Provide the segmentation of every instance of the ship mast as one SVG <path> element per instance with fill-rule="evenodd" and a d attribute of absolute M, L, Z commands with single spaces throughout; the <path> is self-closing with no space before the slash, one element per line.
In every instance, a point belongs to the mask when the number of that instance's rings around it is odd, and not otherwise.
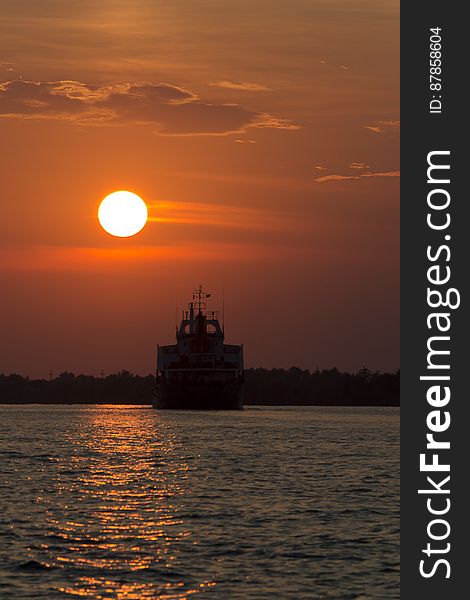
<path fill-rule="evenodd" d="M 192 297 L 193 297 L 193 303 L 198 315 L 204 315 L 206 311 L 206 300 L 212 295 L 207 293 L 203 289 L 201 283 L 198 288 L 198 289 L 194 290 Z"/>

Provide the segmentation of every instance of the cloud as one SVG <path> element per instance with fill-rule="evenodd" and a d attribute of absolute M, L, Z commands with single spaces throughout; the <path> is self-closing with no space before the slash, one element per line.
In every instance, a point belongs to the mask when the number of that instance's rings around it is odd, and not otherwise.
<path fill-rule="evenodd" d="M 301 128 L 299 125 L 295 124 L 292 120 L 288 119 L 278 118 L 268 113 L 257 113 L 257 120 L 252 126 L 259 128 L 281 129 L 290 130 L 297 130 Z"/>
<path fill-rule="evenodd" d="M 400 177 L 400 171 L 386 171 L 382 173 L 364 173 L 359 177 Z"/>
<path fill-rule="evenodd" d="M 331 181 L 356 180 L 364 178 L 387 177 L 400 177 L 400 171 L 388 171 L 386 172 L 372 172 L 362 173 L 358 175 L 347 175 L 335 174 L 323 176 L 315 179 L 314 181 L 321 183 Z"/>
<path fill-rule="evenodd" d="M 0 272 L 83 272 L 104 272 L 109 275 L 110 270 L 129 271 L 135 270 L 137 264 L 166 264 L 170 262 L 215 262 L 220 261 L 225 263 L 232 260 L 243 261 L 253 261 L 254 257 L 270 257 L 274 253 L 272 246 L 254 242 L 249 243 L 208 241 L 187 243 L 180 242 L 172 245 L 154 244 L 150 246 L 140 245 L 124 245 L 112 248 L 100 247 L 73 246 L 69 247 L 40 245 L 31 245 L 2 249 L 0 264 Z"/>
<path fill-rule="evenodd" d="M 289 227 L 293 228 L 298 225 L 290 221 L 286 214 L 276 214 L 262 209 L 225 204 L 214 204 L 193 202 L 171 201 L 157 201 L 149 206 L 151 215 L 154 211 L 156 216 L 149 217 L 149 221 L 164 223 L 188 224 L 194 226 L 199 225 L 214 226 L 218 228 L 244 230 L 267 231 L 275 231 L 284 230 Z"/>
<path fill-rule="evenodd" d="M 210 86 L 228 89 L 246 91 L 251 91 L 255 92 L 260 91 L 272 91 L 272 89 L 264 85 L 256 83 L 250 82 L 240 82 L 222 81 L 218 81 L 220 82 L 211 83 Z"/>
<path fill-rule="evenodd" d="M 215 104 L 204 102 L 195 94 L 178 86 L 162 83 L 127 83 L 112 85 L 93 85 L 71 80 L 48 82 L 35 82 L 19 80 L 0 83 L 0 118 L 55 119 L 86 125 L 110 125 L 139 124 L 152 126 L 155 132 L 164 135 L 224 135 L 243 132 L 250 128 L 264 128 L 294 130 L 301 128 L 290 120 L 234 104 Z"/>
<path fill-rule="evenodd" d="M 398 132 L 400 125 L 400 120 L 382 120 L 377 122 L 373 125 L 368 125 L 364 126 L 364 128 L 378 134 L 393 133 Z"/>
<path fill-rule="evenodd" d="M 345 176 L 337 174 L 334 174 L 330 175 L 322 176 L 314 180 L 317 182 L 337 181 L 342 180 L 357 179 L 360 177 L 358 176 Z"/>
<path fill-rule="evenodd" d="M 0 69 L 3 70 L 13 72 L 15 71 L 14 64 L 10 62 L 0 61 Z"/>
<path fill-rule="evenodd" d="M 361 177 L 400 177 L 400 171 L 389 171 L 387 172 L 366 173 L 365 173 L 360 176 Z"/>
<path fill-rule="evenodd" d="M 365 170 L 371 168 L 366 163 L 360 162 L 353 162 L 349 164 L 349 168 L 351 169 L 360 170 Z"/>

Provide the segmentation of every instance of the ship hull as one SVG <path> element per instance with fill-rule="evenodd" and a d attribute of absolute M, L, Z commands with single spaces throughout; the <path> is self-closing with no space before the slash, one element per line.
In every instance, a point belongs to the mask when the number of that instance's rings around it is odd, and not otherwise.
<path fill-rule="evenodd" d="M 243 407 L 243 387 L 242 383 L 237 381 L 225 382 L 164 382 L 162 381 L 157 383 L 153 407 L 159 409 L 206 410 L 241 410 Z"/>

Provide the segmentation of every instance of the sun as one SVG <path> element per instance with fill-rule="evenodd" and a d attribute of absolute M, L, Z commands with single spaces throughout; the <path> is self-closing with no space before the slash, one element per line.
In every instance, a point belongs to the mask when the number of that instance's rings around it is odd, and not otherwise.
<path fill-rule="evenodd" d="M 98 210 L 98 219 L 103 229 L 111 235 L 119 237 L 129 237 L 134 235 L 141 231 L 147 222 L 148 216 L 147 204 L 136 194 L 130 191 L 120 190 L 110 194 L 103 199 Z"/>

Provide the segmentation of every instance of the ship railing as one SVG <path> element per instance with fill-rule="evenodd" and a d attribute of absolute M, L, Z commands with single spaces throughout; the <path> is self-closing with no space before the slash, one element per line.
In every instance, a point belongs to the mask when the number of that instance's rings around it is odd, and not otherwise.
<path fill-rule="evenodd" d="M 201 309 L 201 314 L 207 318 L 205 319 L 212 320 L 219 320 L 219 315 L 221 311 L 220 310 L 216 310 L 214 311 L 205 309 Z M 190 319 L 190 311 L 188 310 L 184 310 L 183 313 L 183 320 L 189 321 Z M 196 313 L 195 316 L 197 316 Z"/>

